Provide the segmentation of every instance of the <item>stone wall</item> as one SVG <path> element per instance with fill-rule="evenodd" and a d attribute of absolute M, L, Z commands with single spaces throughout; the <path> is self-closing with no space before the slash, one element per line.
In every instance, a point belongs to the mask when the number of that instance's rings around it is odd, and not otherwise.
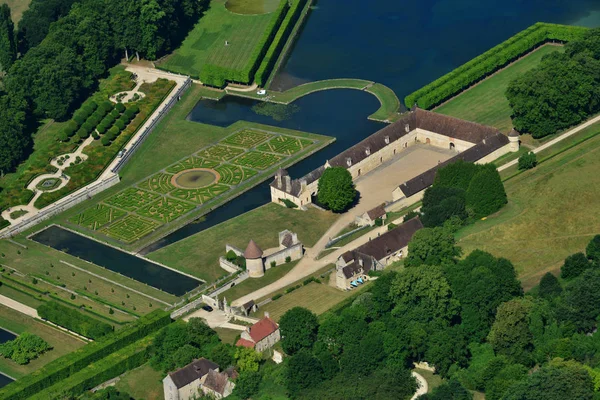
<path fill-rule="evenodd" d="M 498 158 L 508 153 L 514 151 L 511 149 L 511 145 L 510 143 L 498 149 L 477 161 L 476 160 L 476 164 L 481 164 L 490 163 L 494 161 Z"/>
<path fill-rule="evenodd" d="M 227 260 L 225 257 L 221 256 L 219 259 L 219 264 L 221 268 L 230 273 L 234 273 L 240 271 L 241 269 L 235 264 Z"/>
<path fill-rule="evenodd" d="M 178 390 L 176 386 L 169 375 L 163 379 L 163 383 L 164 399 L 167 400 L 179 400 L 179 394 Z"/>
<path fill-rule="evenodd" d="M 281 337 L 279 328 L 277 330 L 262 340 L 255 344 L 255 350 L 259 352 L 262 352 L 270 348 L 280 341 Z"/>
<path fill-rule="evenodd" d="M 303 257 L 303 247 L 302 243 L 297 243 L 297 244 L 279 251 L 268 256 L 264 260 L 265 269 L 271 269 L 271 264 L 274 260 L 277 265 L 284 264 L 287 257 L 290 257 L 292 262 Z"/>
<path fill-rule="evenodd" d="M 227 244 L 226 245 L 226 253 L 230 251 L 232 251 L 238 256 L 243 256 L 244 252 L 244 251 L 234 246 Z"/>

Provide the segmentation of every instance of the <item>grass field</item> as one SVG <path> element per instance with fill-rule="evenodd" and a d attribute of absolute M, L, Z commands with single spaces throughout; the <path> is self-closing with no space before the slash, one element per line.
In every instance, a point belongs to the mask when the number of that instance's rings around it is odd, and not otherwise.
<path fill-rule="evenodd" d="M 519 60 L 468 90 L 458 95 L 446 103 L 435 109 L 436 112 L 495 127 L 506 133 L 512 129 L 512 122 L 511 118 L 512 110 L 505 96 L 505 92 L 510 82 L 517 77 L 537 66 L 545 55 L 555 51 L 563 51 L 562 47 L 551 45 L 546 45 Z"/>
<path fill-rule="evenodd" d="M 33 333 L 41 337 L 54 348 L 26 365 L 19 365 L 10 360 L 5 359 L 0 357 L 0 372 L 6 373 L 14 378 L 19 378 L 30 373 L 35 371 L 50 362 L 85 345 L 85 342 L 78 339 L 55 328 L 35 320 L 32 318 L 4 306 L 0 305 L 0 327 L 7 329 L 18 334 L 25 332 Z"/>
<path fill-rule="evenodd" d="M 270 269 L 266 271 L 264 276 L 260 278 L 255 278 L 247 279 L 224 292 L 223 295 L 232 301 L 261 288 L 274 282 L 288 273 L 299 261 L 295 261 L 289 263 L 283 264 Z"/>
<path fill-rule="evenodd" d="M 318 283 L 312 282 L 274 301 L 262 306 L 258 312 L 260 314 L 268 311 L 272 319 L 277 320 L 288 310 L 297 306 L 306 308 L 319 315 L 327 311 L 333 306 L 354 293 L 352 292 L 343 292 L 325 283 Z"/>
<path fill-rule="evenodd" d="M 308 247 L 312 246 L 338 217 L 338 215 L 310 208 L 306 211 L 291 210 L 272 203 L 246 213 L 147 255 L 151 259 L 211 282 L 225 273 L 218 264 L 218 258 L 225 254 L 225 244 L 230 244 L 245 249 L 250 239 L 254 239 L 263 250 L 278 246 L 278 233 L 286 228 L 298 234 L 298 238 Z"/>
<path fill-rule="evenodd" d="M 225 6 L 226 0 L 212 0 L 209 9 L 192 30 L 179 48 L 171 55 L 159 64 L 161 68 L 195 77 L 199 77 L 203 64 L 211 64 L 235 70 L 241 70 L 249 63 L 252 54 L 255 50 L 263 36 L 268 25 L 274 14 L 244 15 L 231 12 Z"/>
<path fill-rule="evenodd" d="M 233 13 L 254 15 L 252 14 L 260 14 L 267 13 L 275 11 L 279 4 L 279 0 L 227 0 L 226 5 L 227 9 Z"/>
<path fill-rule="evenodd" d="M 591 238 L 600 232 L 600 176 L 597 172 L 600 167 L 600 134 L 552 158 L 532 170 L 520 174 L 505 182 L 509 203 L 498 213 L 458 232 L 459 244 L 464 249 L 466 254 L 477 247 L 498 256 L 506 257 L 513 262 L 525 289 L 529 289 L 537 284 L 542 275 L 549 271 L 556 273 L 567 256 L 583 250 Z M 600 131 L 600 125 L 597 124 L 589 129 Z"/>
<path fill-rule="evenodd" d="M 128 371 L 122 375 L 116 385 L 116 388 L 120 391 L 126 392 L 135 399 L 154 400 L 162 400 L 164 396 L 162 381 L 165 375 L 161 372 L 156 371 L 147 364 L 145 364 L 140 367 Z"/>
<path fill-rule="evenodd" d="M 31 0 L 0 0 L 0 4 L 8 4 L 11 9 L 11 17 L 15 25 L 19 22 L 23 14 L 28 8 Z"/>

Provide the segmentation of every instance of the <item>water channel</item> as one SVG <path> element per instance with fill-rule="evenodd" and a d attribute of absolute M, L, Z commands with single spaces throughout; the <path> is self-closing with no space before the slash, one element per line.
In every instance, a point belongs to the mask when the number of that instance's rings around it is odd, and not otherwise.
<path fill-rule="evenodd" d="M 32 240 L 88 261 L 118 273 L 174 295 L 180 296 L 193 289 L 203 282 L 163 267 L 157 264 L 103 244 L 57 226 L 50 227 L 32 236 Z"/>
<path fill-rule="evenodd" d="M 15 334 L 4 329 L 0 328 L 0 344 L 13 340 L 17 337 Z M 13 380 L 7 376 L 0 373 L 0 388 L 5 386 L 14 381 Z"/>

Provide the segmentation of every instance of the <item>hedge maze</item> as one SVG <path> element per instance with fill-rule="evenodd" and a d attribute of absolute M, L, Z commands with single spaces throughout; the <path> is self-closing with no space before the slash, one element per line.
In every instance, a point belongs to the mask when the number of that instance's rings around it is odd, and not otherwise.
<path fill-rule="evenodd" d="M 274 136 L 265 132 L 254 130 L 248 129 L 244 129 L 244 130 L 237 132 L 223 140 L 222 143 L 228 144 L 241 147 L 248 148 L 252 148 L 261 143 Z"/>
<path fill-rule="evenodd" d="M 171 166 L 166 169 L 167 172 L 175 174 L 188 169 L 201 168 L 205 168 L 210 169 L 214 168 L 220 164 L 214 161 L 204 159 L 196 156 L 192 156 L 185 160 Z"/>
<path fill-rule="evenodd" d="M 248 179 L 257 174 L 257 171 L 243 167 L 226 164 L 224 164 L 214 169 L 219 173 L 221 178 L 220 178 L 219 182 L 224 183 L 230 185 L 237 185 L 242 182 Z"/>
<path fill-rule="evenodd" d="M 159 173 L 152 176 L 144 182 L 138 185 L 140 188 L 163 194 L 166 194 L 175 189 L 175 186 L 171 184 L 171 180 L 173 175 L 163 173 Z"/>
<path fill-rule="evenodd" d="M 202 204 L 223 193 L 227 192 L 231 188 L 227 185 L 218 183 L 204 188 L 188 190 L 189 189 L 177 189 L 171 193 L 171 196 L 176 197 L 180 199 L 190 201 L 198 204 Z"/>
<path fill-rule="evenodd" d="M 226 161 L 238 156 L 244 152 L 244 150 L 239 148 L 221 145 L 216 145 L 200 152 L 199 155 L 203 157 L 215 160 L 222 161 Z"/>
<path fill-rule="evenodd" d="M 103 229 L 102 232 L 107 235 L 126 243 L 130 243 L 148 234 L 161 225 L 160 223 L 142 218 L 136 215 L 130 214 Z"/>
<path fill-rule="evenodd" d="M 258 152 L 259 151 L 250 151 L 237 158 L 233 162 L 239 165 L 245 166 L 261 170 L 264 170 L 277 163 L 281 161 L 285 157 L 274 154 Z"/>
<path fill-rule="evenodd" d="M 194 209 L 195 206 L 189 203 L 184 202 L 166 197 L 163 197 L 157 201 L 137 210 L 137 214 L 151 218 L 162 222 L 167 223 Z"/>
<path fill-rule="evenodd" d="M 126 215 L 126 212 L 121 210 L 110 207 L 102 204 L 99 204 L 94 207 L 86 210 L 74 217 L 73 222 L 77 224 L 92 230 L 96 230 Z"/>
<path fill-rule="evenodd" d="M 158 194 L 150 192 L 137 188 L 132 187 L 116 194 L 105 201 L 108 204 L 129 211 L 133 211 L 150 203 L 156 200 L 160 197 Z"/>
<path fill-rule="evenodd" d="M 298 138 L 294 137 L 281 135 L 274 138 L 269 141 L 258 146 L 257 149 L 258 150 L 266 152 L 272 152 L 280 154 L 285 154 L 290 155 L 302 150 L 307 147 L 313 144 L 313 142 L 307 139 Z"/>

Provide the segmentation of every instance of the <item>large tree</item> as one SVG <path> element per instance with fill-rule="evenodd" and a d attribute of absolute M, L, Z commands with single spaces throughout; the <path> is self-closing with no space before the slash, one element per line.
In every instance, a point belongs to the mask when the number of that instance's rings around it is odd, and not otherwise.
<path fill-rule="evenodd" d="M 24 133 L 26 113 L 23 110 L 26 106 L 23 101 L 19 101 L 6 96 L 0 96 L 0 175 L 5 173 L 14 169 L 21 160 L 25 158 L 29 146 L 31 142 L 30 136 Z"/>
<path fill-rule="evenodd" d="M 317 198 L 319 202 L 335 212 L 340 212 L 346 210 L 355 200 L 357 193 L 350 173 L 345 168 L 339 167 L 326 168 L 318 182 L 318 187 Z"/>
<path fill-rule="evenodd" d="M 441 227 L 425 228 L 418 231 L 414 234 L 408 246 L 408 254 L 405 260 L 405 267 L 416 267 L 424 264 L 431 265 L 441 265 L 447 263 L 453 263 L 457 257 L 461 254 L 460 248 L 455 245 L 455 238 L 453 233 L 448 229 Z"/>
<path fill-rule="evenodd" d="M 421 220 L 426 227 L 431 227 L 442 226 L 448 220 L 452 218 L 457 218 L 462 221 L 466 220 L 468 216 L 466 208 L 466 200 L 465 191 L 460 188 L 449 187 L 445 186 L 433 185 L 425 191 L 423 199 L 423 205 L 421 210 L 422 214 Z"/>
<path fill-rule="evenodd" d="M 2 4 L 0 7 L 0 73 L 8 71 L 8 70 L 16 59 L 17 53 L 15 38 L 14 25 L 11 18 L 11 10 L 7 4 Z"/>
<path fill-rule="evenodd" d="M 501 179 L 496 167 L 492 164 L 487 164 L 480 167 L 479 171 L 475 174 L 471 180 L 468 188 L 466 192 L 466 200 L 468 209 L 472 210 L 474 218 L 481 218 L 496 212 L 507 203 L 507 196 Z"/>
<path fill-rule="evenodd" d="M 572 255 L 567 257 L 561 269 L 561 277 L 564 279 L 571 279 L 576 277 L 580 275 L 587 269 L 591 267 L 591 264 L 586 256 L 582 253 L 576 253 Z"/>
<path fill-rule="evenodd" d="M 531 358 L 530 354 L 533 349 L 533 336 L 529 327 L 529 315 L 532 305 L 528 300 L 520 299 L 514 299 L 499 305 L 495 320 L 488 336 L 488 341 L 492 346 L 497 354 L 504 355 L 508 357 L 515 362 L 527 365 L 531 362 Z"/>
<path fill-rule="evenodd" d="M 290 394 L 296 394 L 300 392 L 300 390 L 314 386 L 322 381 L 322 374 L 320 362 L 312 353 L 305 349 L 303 349 L 289 359 L 286 370 L 286 386 Z"/>
<path fill-rule="evenodd" d="M 316 315 L 309 310 L 301 307 L 294 307 L 286 312 L 281 318 L 279 322 L 282 339 L 282 348 L 288 355 L 292 355 L 302 349 L 310 349 L 316 340 L 319 324 Z"/>

